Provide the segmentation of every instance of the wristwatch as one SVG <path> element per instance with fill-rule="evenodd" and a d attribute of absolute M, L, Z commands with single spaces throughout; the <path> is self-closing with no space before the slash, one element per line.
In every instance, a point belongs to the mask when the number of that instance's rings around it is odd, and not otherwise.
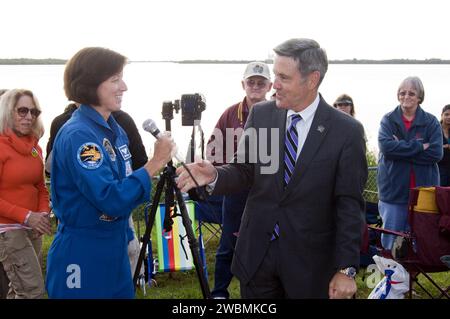
<path fill-rule="evenodd" d="M 355 278 L 357 273 L 356 268 L 351 266 L 351 267 L 344 268 L 339 270 L 339 272 L 345 275 L 350 278 L 354 279 Z"/>

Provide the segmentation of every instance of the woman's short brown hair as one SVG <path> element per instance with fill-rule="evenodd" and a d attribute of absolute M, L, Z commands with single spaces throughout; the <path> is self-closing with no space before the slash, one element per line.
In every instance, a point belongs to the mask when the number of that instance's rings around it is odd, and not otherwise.
<path fill-rule="evenodd" d="M 121 72 L 124 66 L 127 61 L 126 57 L 116 52 L 109 49 L 98 47 L 86 47 L 77 52 L 66 64 L 64 75 L 64 88 L 66 96 L 69 100 L 83 104 L 94 105 L 99 105 L 99 101 L 97 93 L 97 89 L 99 85 L 110 77 Z"/>

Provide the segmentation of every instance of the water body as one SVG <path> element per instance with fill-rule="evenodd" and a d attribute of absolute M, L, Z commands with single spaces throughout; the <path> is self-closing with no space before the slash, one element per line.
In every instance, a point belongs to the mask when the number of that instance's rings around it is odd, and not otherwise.
<path fill-rule="evenodd" d="M 192 64 L 136 62 L 128 64 L 124 71 L 124 77 L 129 89 L 124 95 L 122 109 L 131 115 L 139 128 L 144 142 L 150 153 L 154 138 L 140 128 L 144 119 L 153 118 L 162 130 L 166 126 L 161 114 L 163 102 L 180 99 L 182 94 L 202 93 L 206 99 L 206 109 L 202 114 L 201 124 L 207 140 L 215 124 L 225 108 L 241 100 L 244 93 L 240 83 L 245 66 L 241 64 Z M 382 116 L 398 105 L 396 94 L 399 83 L 407 76 L 416 75 L 422 79 L 425 89 L 425 100 L 422 106 L 427 111 L 440 118 L 441 109 L 446 104 L 450 104 L 450 65 L 395 65 L 351 64 L 343 65 L 331 64 L 320 89 L 321 94 L 330 105 L 340 93 L 346 93 L 353 97 L 356 110 L 356 118 L 363 123 L 369 143 L 368 148 L 377 152 L 377 133 Z M 47 131 L 39 144 L 45 149 L 52 119 L 63 111 L 68 102 L 63 90 L 63 79 L 64 65 L 0 65 L 0 88 L 29 88 L 37 95 L 43 109 L 42 117 Z M 192 128 L 181 126 L 181 114 L 175 114 L 171 123 L 173 134 L 181 152 L 186 154 L 191 136 Z"/>

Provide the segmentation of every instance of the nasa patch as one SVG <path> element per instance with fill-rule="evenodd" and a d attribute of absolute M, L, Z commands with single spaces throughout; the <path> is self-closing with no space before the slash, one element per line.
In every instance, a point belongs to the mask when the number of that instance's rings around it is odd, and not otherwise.
<path fill-rule="evenodd" d="M 122 156 L 125 161 L 131 158 L 131 153 L 130 153 L 128 148 L 126 144 L 118 147 L 120 152 Z"/>
<path fill-rule="evenodd" d="M 90 169 L 95 169 L 101 166 L 103 162 L 103 154 L 101 148 L 96 144 L 92 142 L 88 142 L 80 146 L 77 153 L 77 158 L 79 163 L 83 168 Z"/>

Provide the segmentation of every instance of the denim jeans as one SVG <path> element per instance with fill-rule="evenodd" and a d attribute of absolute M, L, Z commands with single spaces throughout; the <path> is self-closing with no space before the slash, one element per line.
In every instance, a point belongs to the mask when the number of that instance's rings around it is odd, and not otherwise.
<path fill-rule="evenodd" d="M 408 221 L 408 204 L 392 204 L 381 201 L 379 201 L 379 210 L 383 223 L 383 228 L 396 231 L 409 231 L 410 229 Z M 391 250 L 396 237 L 395 235 L 385 234 L 381 234 L 381 241 L 383 248 Z"/>
<path fill-rule="evenodd" d="M 229 298 L 229 293 L 227 289 L 232 279 L 233 275 L 231 272 L 231 265 L 237 238 L 237 234 L 239 230 L 241 219 L 245 206 L 248 194 L 248 190 L 240 193 L 231 195 L 224 196 L 222 211 L 222 220 L 223 224 L 222 229 L 222 234 L 220 240 L 218 249 L 216 253 L 215 270 L 215 284 L 212 293 L 212 297 L 220 297 Z"/>

